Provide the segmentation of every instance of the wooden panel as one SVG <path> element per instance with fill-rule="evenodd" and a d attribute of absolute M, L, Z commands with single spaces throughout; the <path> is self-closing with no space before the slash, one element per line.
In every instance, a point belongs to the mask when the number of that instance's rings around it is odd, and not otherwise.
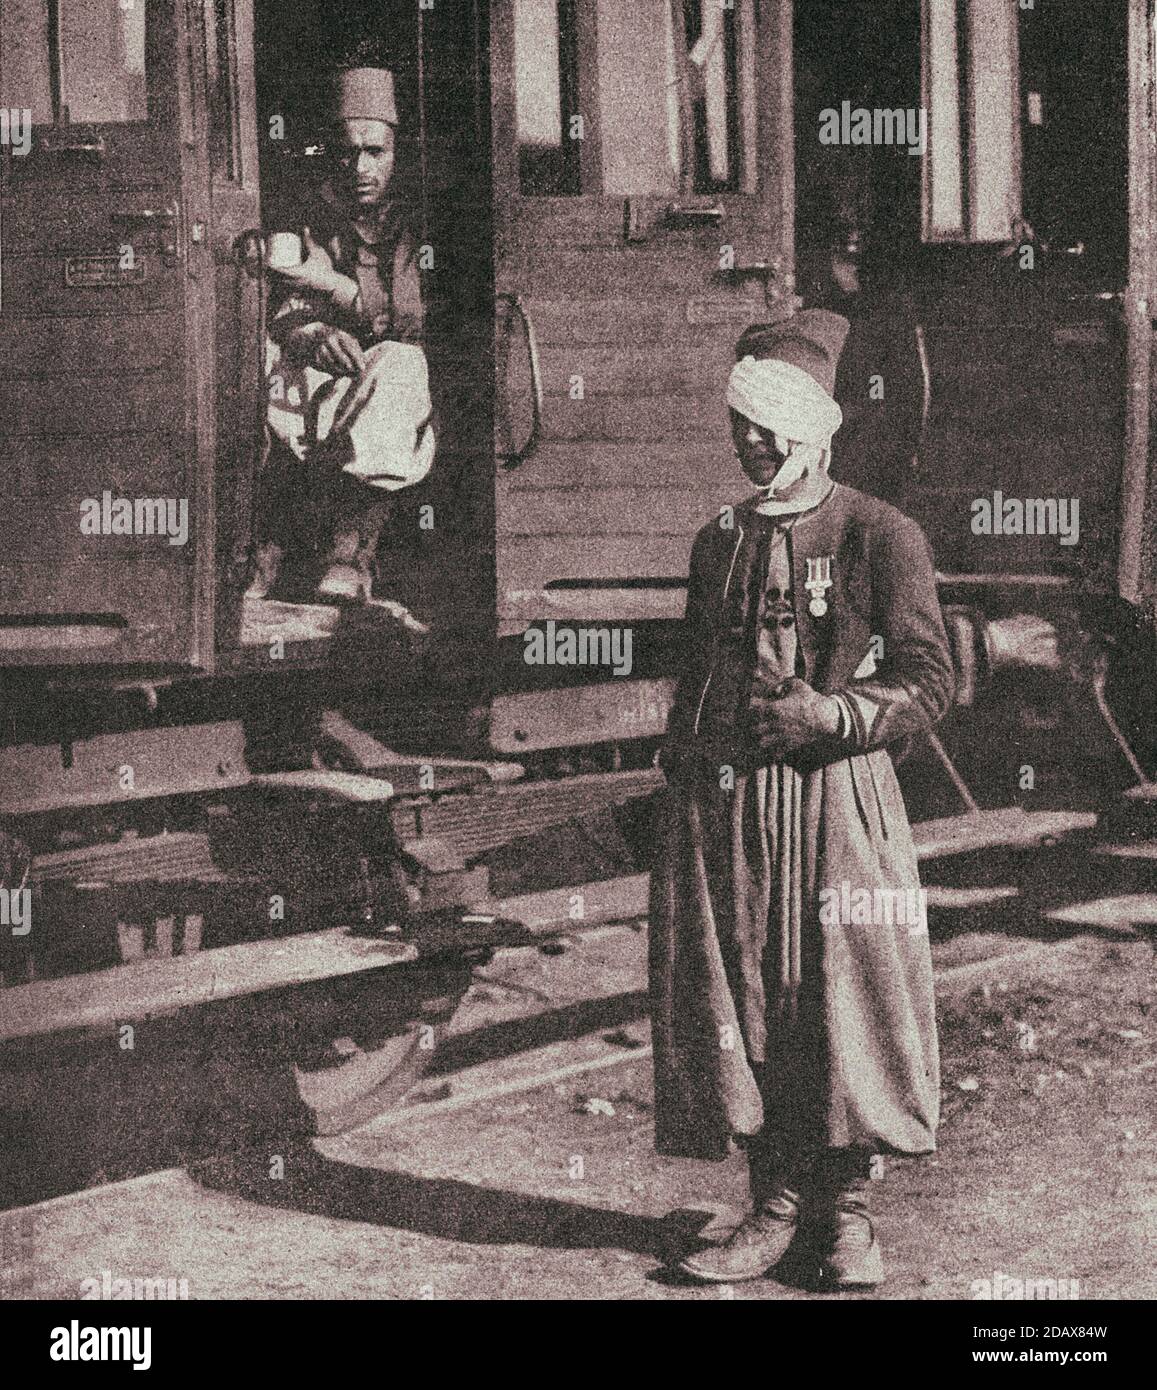
<path fill-rule="evenodd" d="M 102 488 L 143 496 L 175 495 L 186 478 L 184 453 L 175 434 L 132 434 L 126 433 L 104 437 L 38 438 L 31 436 L 6 440 L 4 447 L 6 467 L 6 495 L 11 497 L 55 495 L 79 498 L 98 495 Z"/>
<path fill-rule="evenodd" d="M 532 458 L 513 471 L 499 476 L 499 486 L 508 504 L 521 506 L 523 492 L 620 486 L 644 478 L 652 488 L 672 487 L 712 492 L 719 477 L 738 493 L 745 482 L 731 454 L 729 442 L 715 438 L 632 442 L 628 453 L 614 441 L 574 441 L 546 440 Z"/>
<path fill-rule="evenodd" d="M 220 1001 L 252 993 L 353 974 L 416 959 L 416 946 L 352 935 L 345 927 L 324 931 L 215 949 L 167 959 L 153 959 L 95 972 L 11 988 L 4 992 L 4 1017 L 1 1035 L 5 1039 L 28 1038 L 59 1031 L 112 1026 L 120 1021 Z"/>
<path fill-rule="evenodd" d="M 510 538 L 503 544 L 500 559 L 500 605 L 506 591 L 539 589 L 543 583 L 561 579 L 601 579 L 620 576 L 654 577 L 681 579 L 687 575 L 690 546 L 690 537 L 653 535 L 633 537 L 610 537 L 595 545 L 588 536 L 533 538 Z"/>
<path fill-rule="evenodd" d="M 613 394 L 633 396 L 677 392 L 696 395 L 705 399 L 721 399 L 734 358 L 730 343 L 718 345 L 698 341 L 669 345 L 645 347 L 588 346 L 580 343 L 546 347 L 539 352 L 545 390 L 550 394 L 568 390 L 572 375 L 582 376 L 585 396 Z"/>
<path fill-rule="evenodd" d="M 589 344 L 641 345 L 656 353 L 675 343 L 683 343 L 702 348 L 714 338 L 725 341 L 737 338 L 744 323 L 762 318 L 759 303 L 753 303 L 749 315 L 746 300 L 742 310 L 730 308 L 726 311 L 730 316 L 725 329 L 708 329 L 689 321 L 687 309 L 691 293 L 689 287 L 688 298 L 677 302 L 658 303 L 652 298 L 607 297 L 577 301 L 551 298 L 545 293 L 529 298 L 527 303 L 540 346 Z"/>
<path fill-rule="evenodd" d="M 58 610 L 70 613 L 119 614 L 138 624 L 137 634 L 126 633 L 117 645 L 138 643 L 141 653 L 156 657 L 157 642 L 183 629 L 192 579 L 193 545 L 173 548 L 163 544 L 153 551 L 137 556 L 130 565 L 110 554 L 108 562 L 63 567 L 54 561 L 34 560 L 14 563 L 10 554 L 0 558 L 0 615 L 45 615 Z M 8 629 L 2 646 L 7 652 L 21 646 L 18 629 Z"/>
<path fill-rule="evenodd" d="M 123 287 L 79 288 L 65 285 L 65 256 L 55 258 L 6 256 L 4 267 L 4 313 L 17 317 L 32 316 L 67 317 L 97 315 L 125 316 L 163 309 L 178 311 L 181 306 L 181 279 L 179 273 L 161 265 L 156 254 L 144 253 L 145 278 L 141 283 Z"/>
<path fill-rule="evenodd" d="M 730 437 L 728 416 L 723 398 L 714 395 L 698 398 L 688 395 L 663 394 L 637 397 L 599 396 L 579 401 L 564 397 L 548 397 L 545 402 L 544 417 L 547 433 L 551 438 L 631 441 L 667 438 L 683 440 L 689 437 L 715 438 L 726 448 Z M 624 472 L 631 471 L 629 455 L 624 451 Z"/>
<path fill-rule="evenodd" d="M 500 538 L 540 535 L 572 536 L 585 530 L 594 536 L 667 534 L 690 543 L 689 539 L 703 523 L 718 514 L 717 507 L 735 501 L 735 487 L 720 479 L 718 506 L 710 506 L 706 489 L 657 488 L 649 480 L 646 486 L 577 492 L 553 490 L 520 494 L 516 504 L 499 508 Z M 499 545 L 505 552 L 506 540 L 500 539 Z"/>
<path fill-rule="evenodd" d="M 127 378 L 112 376 L 73 378 L 67 391 L 56 382 L 29 381 L 6 389 L 0 400 L 0 435 L 75 434 L 85 436 L 107 434 L 119 431 L 143 431 L 151 427 L 174 428 L 183 418 L 183 402 L 174 389 L 170 374 L 154 373 Z"/>
<path fill-rule="evenodd" d="M 178 351 L 179 341 L 172 332 L 172 319 L 165 313 L 137 316 L 132 334 L 110 336 L 106 325 L 97 319 L 28 318 L 11 322 L 11 333 L 0 336 L 0 369 L 7 378 L 62 377 L 99 368 L 102 372 L 143 372 L 170 364 Z"/>
<path fill-rule="evenodd" d="M 729 281 L 719 275 L 720 248 L 727 240 L 721 236 L 719 243 L 693 256 L 673 250 L 670 255 L 628 250 L 574 249 L 556 251 L 548 260 L 530 252 L 511 261 L 509 272 L 512 280 L 528 298 L 561 290 L 577 299 L 632 298 L 646 299 L 661 294 L 678 299 L 700 296 L 715 290 L 721 298 L 737 299 Z M 754 295 L 739 291 L 740 302 L 758 303 Z"/>
<path fill-rule="evenodd" d="M 172 560 L 165 552 L 192 546 L 196 527 L 195 500 L 184 490 L 172 500 L 185 503 L 187 537 L 183 547 L 171 545 L 165 535 L 88 535 L 81 530 L 81 498 L 67 502 L 61 500 L 50 507 L 34 498 L 23 498 L 9 503 L 0 514 L 0 550 L 7 563 L 18 563 L 22 555 L 59 564 L 91 564 L 131 562 L 146 558 Z M 90 500 L 102 501 L 101 492 L 97 490 Z"/>
<path fill-rule="evenodd" d="M 518 240 L 524 245 L 619 248 L 625 244 L 625 195 L 607 196 L 521 198 L 513 204 L 509 221 Z M 636 234 L 653 238 L 652 246 L 672 247 L 695 254 L 728 239 L 729 232 L 742 237 L 749 215 L 749 200 L 741 194 L 699 197 L 695 201 L 703 206 L 721 206 L 726 214 L 717 228 L 707 232 L 692 227 L 676 228 L 668 224 L 669 199 L 658 196 L 634 197 Z M 630 246 L 636 252 L 648 250 L 647 242 Z"/>
<path fill-rule="evenodd" d="M 163 209 L 170 194 L 162 187 L 149 183 L 128 187 L 122 185 L 106 188 L 95 186 L 91 195 L 81 185 L 73 184 L 67 192 L 54 192 L 39 183 L 23 195 L 4 199 L 6 251 L 13 255 L 44 255 L 49 252 L 77 254 L 115 248 L 127 240 L 126 224 L 116 221 L 113 214 L 120 212 Z"/>

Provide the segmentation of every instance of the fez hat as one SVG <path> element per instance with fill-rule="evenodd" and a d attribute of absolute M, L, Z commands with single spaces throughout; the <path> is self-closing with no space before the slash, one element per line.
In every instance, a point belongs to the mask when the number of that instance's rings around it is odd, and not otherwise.
<path fill-rule="evenodd" d="M 836 369 L 850 326 L 849 320 L 840 315 L 824 309 L 808 309 L 800 312 L 791 318 L 772 324 L 755 324 L 746 329 L 736 345 L 737 361 L 749 356 L 759 360 L 782 360 L 805 371 L 830 395 L 834 395 Z"/>
<path fill-rule="evenodd" d="M 393 126 L 398 124 L 393 73 L 387 69 L 375 67 L 355 67 L 339 70 L 335 76 L 333 86 L 333 108 L 337 120 L 381 120 Z"/>

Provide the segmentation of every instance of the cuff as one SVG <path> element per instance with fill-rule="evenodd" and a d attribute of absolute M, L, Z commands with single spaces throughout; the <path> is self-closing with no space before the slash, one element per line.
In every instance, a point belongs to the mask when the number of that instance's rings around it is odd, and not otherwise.
<path fill-rule="evenodd" d="M 331 294 L 332 301 L 335 306 L 344 312 L 352 312 L 360 296 L 360 289 L 356 281 L 347 276 L 339 275 L 334 289 Z"/>

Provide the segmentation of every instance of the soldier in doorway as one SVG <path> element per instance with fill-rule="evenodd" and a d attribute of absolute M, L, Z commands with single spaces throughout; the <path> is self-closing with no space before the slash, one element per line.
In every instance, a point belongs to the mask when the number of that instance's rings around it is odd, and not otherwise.
<path fill-rule="evenodd" d="M 423 309 L 411 200 L 396 190 L 396 161 L 399 122 L 393 73 L 379 67 L 358 67 L 339 70 L 332 83 L 331 125 L 326 144 L 328 175 L 294 234 L 273 236 L 269 266 L 276 285 L 268 355 L 271 502 L 254 592 L 297 600 L 368 599 L 372 591 L 377 543 L 389 508 L 388 494 L 421 481 L 431 469 L 435 444 L 426 360 L 422 345 Z"/>

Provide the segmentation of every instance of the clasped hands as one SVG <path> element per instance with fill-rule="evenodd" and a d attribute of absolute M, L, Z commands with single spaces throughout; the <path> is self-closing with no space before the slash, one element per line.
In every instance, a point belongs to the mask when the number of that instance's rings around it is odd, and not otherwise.
<path fill-rule="evenodd" d="M 799 677 L 791 677 L 773 688 L 756 682 L 751 701 L 751 725 L 762 753 L 780 761 L 825 739 L 837 737 L 842 723 L 839 704 L 834 697 L 821 694 Z"/>

